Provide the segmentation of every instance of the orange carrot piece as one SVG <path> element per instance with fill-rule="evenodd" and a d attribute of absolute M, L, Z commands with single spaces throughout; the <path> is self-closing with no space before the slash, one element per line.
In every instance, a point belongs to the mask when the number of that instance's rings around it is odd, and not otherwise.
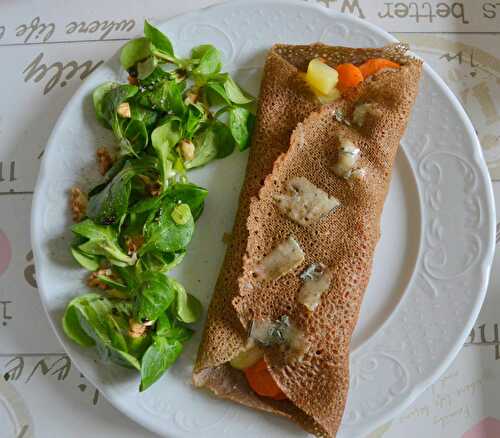
<path fill-rule="evenodd" d="M 281 390 L 277 395 L 273 396 L 272 399 L 277 400 L 287 400 L 288 398 Z"/>
<path fill-rule="evenodd" d="M 359 68 L 365 80 L 369 76 L 373 75 L 381 70 L 388 68 L 389 69 L 396 69 L 401 68 L 399 64 L 384 58 L 374 58 L 376 59 L 371 59 L 362 64 Z"/>
<path fill-rule="evenodd" d="M 358 67 L 353 64 L 348 63 L 336 66 L 336 69 L 339 75 L 339 81 L 336 87 L 342 92 L 349 88 L 357 86 L 364 79 L 361 71 Z"/>
<path fill-rule="evenodd" d="M 270 373 L 264 359 L 261 359 L 255 364 L 244 370 L 245 375 L 250 386 L 258 395 L 272 398 L 276 400 L 282 400 L 287 399 L 285 395 L 277 385 Z"/>

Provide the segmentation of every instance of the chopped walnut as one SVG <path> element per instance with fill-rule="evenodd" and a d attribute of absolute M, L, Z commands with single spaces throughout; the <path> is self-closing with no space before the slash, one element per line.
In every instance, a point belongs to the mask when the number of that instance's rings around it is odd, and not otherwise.
<path fill-rule="evenodd" d="M 187 105 L 196 103 L 199 97 L 199 88 L 195 86 L 194 86 L 187 92 L 185 100 L 185 104 Z"/>
<path fill-rule="evenodd" d="M 108 269 L 100 269 L 96 271 L 91 273 L 87 279 L 87 285 L 92 288 L 98 288 L 104 290 L 110 289 L 110 287 L 99 279 L 98 276 L 103 276 L 107 277 L 111 280 L 118 280 L 118 278 L 111 269 L 107 268 Z"/>
<path fill-rule="evenodd" d="M 158 182 L 152 182 L 148 184 L 146 184 L 146 190 L 149 195 L 154 197 L 159 196 L 160 196 L 161 192 L 161 184 Z"/>
<path fill-rule="evenodd" d="M 179 83 L 186 79 L 187 77 L 187 71 L 184 69 L 177 69 L 174 74 L 176 83 Z"/>
<path fill-rule="evenodd" d="M 186 97 L 186 103 L 191 104 L 197 103 L 196 102 L 198 98 L 198 94 L 190 92 L 189 92 Z"/>
<path fill-rule="evenodd" d="M 86 194 L 82 192 L 80 188 L 76 187 L 71 188 L 70 201 L 70 205 L 72 213 L 72 217 L 74 222 L 79 222 L 85 217 L 88 200 Z"/>
<path fill-rule="evenodd" d="M 126 245 L 127 249 L 129 255 L 135 254 L 143 244 L 144 242 L 144 236 L 142 235 L 136 235 L 134 236 L 127 236 L 125 240 Z"/>
<path fill-rule="evenodd" d="M 133 338 L 137 338 L 143 336 L 147 330 L 147 326 L 136 321 L 132 319 L 129 319 L 129 326 L 128 335 Z"/>
<path fill-rule="evenodd" d="M 195 148 L 194 144 L 190 141 L 186 139 L 183 139 L 180 143 L 179 148 L 182 156 L 185 161 L 189 161 L 194 159 L 195 155 Z"/>
<path fill-rule="evenodd" d="M 105 175 L 109 169 L 113 166 L 114 162 L 114 160 L 107 148 L 103 147 L 97 149 L 96 154 L 96 155 L 99 171 L 101 175 Z"/>
<path fill-rule="evenodd" d="M 124 118 L 131 118 L 131 110 L 130 106 L 128 102 L 123 102 L 118 106 L 117 111 L 118 115 L 119 115 Z"/>
<path fill-rule="evenodd" d="M 138 85 L 139 83 L 138 78 L 134 76 L 129 75 L 128 78 L 128 83 L 131 85 Z"/>
<path fill-rule="evenodd" d="M 157 196 L 161 195 L 161 193 L 162 185 L 157 181 L 152 180 L 151 178 L 145 175 L 138 175 L 138 176 L 142 181 L 144 184 L 146 193 L 150 196 Z"/>
<path fill-rule="evenodd" d="M 336 175 L 340 177 L 349 178 L 355 165 L 359 158 L 360 154 L 360 149 L 350 140 L 346 138 L 340 138 L 340 145 L 338 151 L 338 160 L 333 167 L 333 170 Z"/>

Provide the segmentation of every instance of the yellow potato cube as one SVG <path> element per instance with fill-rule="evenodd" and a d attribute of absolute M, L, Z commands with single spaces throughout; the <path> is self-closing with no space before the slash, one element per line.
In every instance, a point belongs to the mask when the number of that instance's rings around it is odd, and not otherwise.
<path fill-rule="evenodd" d="M 230 361 L 230 365 L 235 368 L 242 370 L 248 368 L 253 365 L 263 357 L 263 351 L 257 346 L 254 345 L 242 351 L 235 357 Z"/>
<path fill-rule="evenodd" d="M 321 59 L 317 58 L 310 61 L 306 75 L 306 82 L 317 92 L 324 95 L 330 94 L 338 82 L 338 72 L 333 68 L 326 64 Z"/>

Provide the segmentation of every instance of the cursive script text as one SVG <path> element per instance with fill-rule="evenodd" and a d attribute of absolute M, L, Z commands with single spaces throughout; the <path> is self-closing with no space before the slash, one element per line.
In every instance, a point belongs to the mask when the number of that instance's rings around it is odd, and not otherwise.
<path fill-rule="evenodd" d="M 26 66 L 22 73 L 25 74 L 24 82 L 28 82 L 31 80 L 36 83 L 46 79 L 47 81 L 43 89 L 44 96 L 48 93 L 58 84 L 62 87 L 66 86 L 68 80 L 70 80 L 79 73 L 78 77 L 83 80 L 101 65 L 104 61 L 99 61 L 95 63 L 91 59 L 80 64 L 76 61 L 72 60 L 64 64 L 61 62 L 55 62 L 49 65 L 43 62 L 44 53 L 39 53 L 31 63 Z"/>

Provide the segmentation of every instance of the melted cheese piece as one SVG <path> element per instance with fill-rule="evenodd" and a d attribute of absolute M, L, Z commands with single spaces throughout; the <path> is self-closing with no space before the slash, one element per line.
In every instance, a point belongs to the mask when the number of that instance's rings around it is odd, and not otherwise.
<path fill-rule="evenodd" d="M 266 280 L 274 280 L 286 274 L 301 264 L 305 258 L 305 254 L 296 240 L 291 235 L 288 239 L 280 243 L 273 251 L 263 258 L 254 271 L 258 278 Z"/>
<path fill-rule="evenodd" d="M 317 187 L 304 177 L 295 177 L 288 182 L 286 194 L 278 194 L 273 197 L 281 212 L 286 215 L 292 220 L 303 226 L 313 223 L 339 206 L 340 202 L 335 197 L 329 197 L 327 193 Z"/>
<path fill-rule="evenodd" d="M 298 329 L 292 325 L 289 330 L 287 336 L 288 343 L 289 349 L 289 358 L 292 359 L 302 361 L 304 354 L 309 350 L 309 344 L 306 337 L 303 332 Z"/>
<path fill-rule="evenodd" d="M 251 327 L 250 334 L 251 339 L 255 340 L 255 341 L 264 346 L 269 346 L 282 344 L 285 342 L 284 333 L 283 333 L 287 328 L 287 322 L 278 321 L 260 320 L 254 320 Z"/>
<path fill-rule="evenodd" d="M 339 154 L 338 161 L 334 166 L 333 170 L 336 175 L 340 177 L 349 178 L 353 168 L 359 158 L 360 153 L 360 149 L 356 147 L 352 141 L 344 138 L 340 140 Z"/>
<path fill-rule="evenodd" d="M 331 272 L 325 271 L 323 266 L 312 265 L 312 269 L 308 269 L 303 277 L 304 281 L 303 285 L 299 292 L 298 301 L 304 305 L 308 310 L 313 311 L 317 308 L 321 301 L 321 297 L 324 292 L 328 291 L 332 278 Z"/>
<path fill-rule="evenodd" d="M 360 104 L 355 107 L 352 118 L 353 123 L 359 127 L 363 126 L 365 122 L 367 114 L 372 111 L 373 111 L 374 107 L 374 105 L 370 103 L 363 103 L 365 104 Z"/>
<path fill-rule="evenodd" d="M 266 347 L 279 346 L 284 349 L 287 348 L 291 358 L 300 360 L 307 351 L 309 345 L 305 336 L 290 320 L 287 315 L 283 315 L 278 321 L 260 320 L 253 320 L 250 333 L 251 339 L 255 340 L 257 343 Z"/>

